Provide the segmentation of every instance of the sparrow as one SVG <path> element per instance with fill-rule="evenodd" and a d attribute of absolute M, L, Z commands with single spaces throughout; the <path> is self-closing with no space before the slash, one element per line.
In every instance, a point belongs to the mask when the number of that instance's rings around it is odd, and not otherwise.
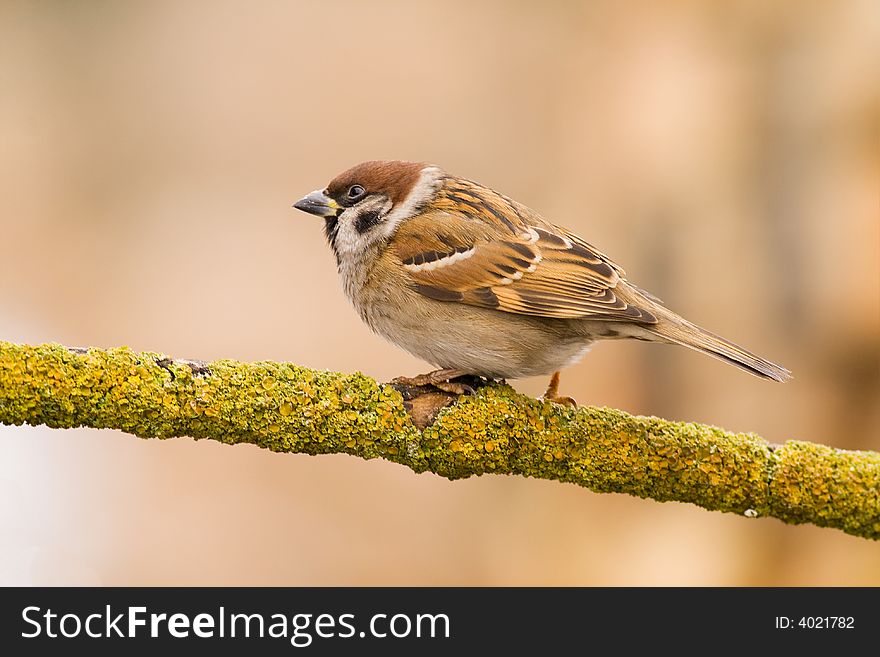
<path fill-rule="evenodd" d="M 468 391 L 469 387 L 455 380 L 471 376 L 502 380 L 553 374 L 544 399 L 573 404 L 573 400 L 558 395 L 559 371 L 579 361 L 596 340 L 626 338 L 681 345 L 719 359 L 762 378 L 781 382 L 790 378 L 790 371 L 690 322 L 665 307 L 658 298 L 627 280 L 624 270 L 601 251 L 566 228 L 549 222 L 535 211 L 494 190 L 429 164 L 400 161 L 367 161 L 338 174 L 323 190 L 313 191 L 292 207 L 324 219 L 324 234 L 335 257 L 344 292 L 365 323 L 380 336 L 439 369 L 413 378 L 398 377 L 397 383 L 433 386 L 456 394 Z"/>

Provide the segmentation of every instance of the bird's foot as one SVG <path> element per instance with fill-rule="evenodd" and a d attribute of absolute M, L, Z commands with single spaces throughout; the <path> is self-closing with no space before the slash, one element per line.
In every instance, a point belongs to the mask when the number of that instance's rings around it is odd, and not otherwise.
<path fill-rule="evenodd" d="M 398 377 L 392 380 L 391 384 L 403 397 L 404 405 L 416 427 L 423 429 L 432 423 L 441 409 L 456 402 L 459 396 L 473 394 L 477 388 L 488 383 L 484 378 L 453 369 L 443 369 L 414 377 Z"/>
<path fill-rule="evenodd" d="M 573 398 L 565 396 L 560 396 L 558 393 L 560 378 L 560 372 L 557 371 L 553 374 L 545 392 L 541 397 L 541 399 L 574 408 L 578 407 L 577 403 Z"/>
<path fill-rule="evenodd" d="M 481 379 L 462 370 L 450 369 L 442 369 L 413 377 L 397 377 L 390 382 L 396 386 L 419 387 L 432 387 L 441 391 L 456 395 L 473 394 Z"/>

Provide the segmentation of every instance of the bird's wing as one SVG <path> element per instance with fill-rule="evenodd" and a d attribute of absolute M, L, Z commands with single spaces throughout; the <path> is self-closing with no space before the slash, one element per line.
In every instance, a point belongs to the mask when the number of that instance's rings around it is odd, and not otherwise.
<path fill-rule="evenodd" d="M 658 321 L 647 308 L 632 302 L 640 298 L 623 280 L 625 273 L 605 255 L 569 231 L 548 223 L 531 210 L 491 190 L 467 181 L 455 180 L 448 183 L 428 210 L 402 223 L 395 236 L 393 249 L 410 279 L 411 287 L 424 296 L 443 301 L 456 302 L 508 312 L 550 318 L 580 318 L 627 321 L 652 324 Z"/>

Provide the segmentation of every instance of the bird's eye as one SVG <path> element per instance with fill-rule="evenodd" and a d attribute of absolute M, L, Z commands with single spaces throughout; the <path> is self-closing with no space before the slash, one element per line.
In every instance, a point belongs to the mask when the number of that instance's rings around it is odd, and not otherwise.
<path fill-rule="evenodd" d="M 358 185 L 354 185 L 349 188 L 347 193 L 348 199 L 353 200 L 361 199 L 360 198 L 365 195 L 366 191 L 362 186 Z"/>

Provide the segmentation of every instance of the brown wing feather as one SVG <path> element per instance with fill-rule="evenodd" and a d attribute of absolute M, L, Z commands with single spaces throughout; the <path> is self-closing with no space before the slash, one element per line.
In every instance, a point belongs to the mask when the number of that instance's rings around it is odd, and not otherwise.
<path fill-rule="evenodd" d="M 647 310 L 627 302 L 622 296 L 632 298 L 626 285 L 618 287 L 625 273 L 605 255 L 567 230 L 554 226 L 529 209 L 493 191 L 468 181 L 450 179 L 430 210 L 403 223 L 395 236 L 394 248 L 412 282 L 413 289 L 428 297 L 520 314 L 552 318 L 588 318 L 656 323 L 656 318 Z"/>

